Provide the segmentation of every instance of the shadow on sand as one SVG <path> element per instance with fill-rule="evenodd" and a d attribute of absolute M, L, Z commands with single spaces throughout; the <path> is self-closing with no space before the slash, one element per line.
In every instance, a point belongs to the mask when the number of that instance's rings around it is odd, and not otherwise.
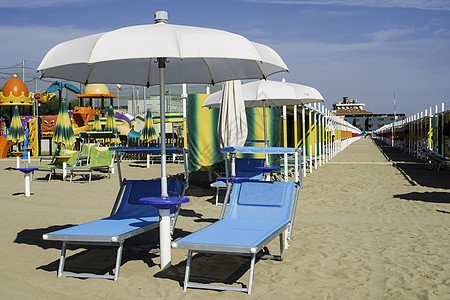
<path fill-rule="evenodd" d="M 65 272 L 84 273 L 99 275 L 113 274 L 117 250 L 117 246 L 81 245 L 69 245 L 65 263 Z M 142 261 L 150 267 L 156 266 L 158 264 L 153 260 L 160 255 L 154 252 L 159 246 L 159 230 L 155 229 L 125 240 L 121 266 L 130 261 Z M 46 241 L 41 238 L 43 234 L 63 229 L 74 226 L 72 223 L 65 225 L 56 225 L 45 228 L 25 229 L 19 232 L 16 237 L 13 243 L 38 246 L 43 249 L 61 249 L 62 242 L 54 241 Z M 53 261 L 48 264 L 36 267 L 38 269 L 56 273 L 59 265 L 59 255 L 58 259 Z M 192 232 L 176 229 L 173 236 L 175 240 Z M 77 251 L 71 255 L 70 251 Z"/>
<path fill-rule="evenodd" d="M 429 166 L 423 161 L 419 160 L 408 154 L 398 149 L 392 147 L 377 139 L 373 139 L 374 143 L 381 152 L 386 158 L 388 160 L 392 162 L 393 164 L 411 185 L 417 185 L 435 188 L 450 189 L 450 179 L 449 181 L 450 174 L 447 169 L 442 169 L 438 171 L 429 169 Z"/>

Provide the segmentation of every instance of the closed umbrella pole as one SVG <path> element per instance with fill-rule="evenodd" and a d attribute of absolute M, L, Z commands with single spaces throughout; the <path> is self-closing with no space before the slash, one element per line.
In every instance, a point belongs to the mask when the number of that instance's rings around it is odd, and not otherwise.
<path fill-rule="evenodd" d="M 217 131 L 219 138 L 221 147 L 243 146 L 247 138 L 248 131 L 245 110 L 245 106 L 243 102 L 241 84 L 241 80 L 234 80 L 232 81 L 228 81 L 224 84 L 222 98 L 220 105 L 219 117 Z M 235 177 L 234 159 L 234 155 L 232 158 L 231 175 Z"/>

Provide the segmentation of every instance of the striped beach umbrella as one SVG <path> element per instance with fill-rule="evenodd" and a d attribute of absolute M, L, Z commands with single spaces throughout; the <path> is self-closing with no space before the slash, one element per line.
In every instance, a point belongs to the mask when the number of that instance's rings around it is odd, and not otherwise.
<path fill-rule="evenodd" d="M 12 142 L 17 144 L 24 141 L 25 140 L 25 136 L 20 117 L 19 112 L 18 106 L 15 106 L 13 110 L 13 114 L 12 116 L 11 123 L 8 136 L 7 135 L 7 140 L 12 141 Z"/>
<path fill-rule="evenodd" d="M 107 118 L 105 127 L 105 131 L 110 131 L 117 135 L 118 133 L 116 121 L 113 108 L 110 106 L 107 111 Z M 116 139 L 114 138 L 112 139 L 105 139 L 105 143 L 110 144 L 116 144 Z"/>
<path fill-rule="evenodd" d="M 96 112 L 92 130 L 93 131 L 101 132 L 102 130 L 102 128 L 98 112 Z"/>
<path fill-rule="evenodd" d="M 143 129 L 141 135 L 140 140 L 141 140 L 148 143 L 157 139 L 156 131 L 154 127 L 153 121 L 150 108 L 149 110 L 148 108 L 147 112 Z"/>
<path fill-rule="evenodd" d="M 66 106 L 66 101 L 62 99 L 55 127 L 54 135 L 53 136 L 52 141 L 64 149 L 65 153 L 65 146 L 70 146 L 74 144 L 76 140 L 73 130 L 71 122 Z"/>

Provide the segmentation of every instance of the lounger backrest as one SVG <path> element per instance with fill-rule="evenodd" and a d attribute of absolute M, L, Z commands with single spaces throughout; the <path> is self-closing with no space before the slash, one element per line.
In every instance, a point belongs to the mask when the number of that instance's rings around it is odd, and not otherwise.
<path fill-rule="evenodd" d="M 248 158 L 236 158 L 235 160 L 235 164 L 236 176 L 239 177 L 248 178 L 254 180 L 258 180 L 262 178 L 262 171 L 257 170 L 256 167 L 263 167 L 265 162 L 265 159 Z"/>
<path fill-rule="evenodd" d="M 94 166 L 108 166 L 112 164 L 113 152 L 108 150 L 108 147 L 93 147 L 91 151 L 92 154 L 91 159 L 89 165 Z"/>
<path fill-rule="evenodd" d="M 144 205 L 139 203 L 140 198 L 157 196 L 161 195 L 161 180 L 127 180 L 125 189 L 122 196 L 122 201 L 114 216 L 123 217 L 131 216 L 135 217 L 156 216 L 160 215 L 157 209 L 150 205 Z M 168 192 L 169 196 L 180 196 L 183 185 L 183 180 L 168 180 Z M 171 212 L 175 211 L 175 207 Z"/>
<path fill-rule="evenodd" d="M 259 181 L 250 181 L 246 182 L 234 183 L 230 201 L 230 205 L 227 211 L 225 218 L 235 218 L 247 220 L 256 219 L 260 220 L 262 219 L 269 220 L 273 219 L 282 220 L 289 220 L 292 206 L 295 189 L 295 182 L 281 182 Z"/>
<path fill-rule="evenodd" d="M 79 154 L 79 151 L 72 151 L 71 155 L 72 155 L 70 159 L 67 161 L 67 165 L 69 166 L 73 166 L 77 162 Z M 67 150 L 66 153 L 67 155 Z"/>

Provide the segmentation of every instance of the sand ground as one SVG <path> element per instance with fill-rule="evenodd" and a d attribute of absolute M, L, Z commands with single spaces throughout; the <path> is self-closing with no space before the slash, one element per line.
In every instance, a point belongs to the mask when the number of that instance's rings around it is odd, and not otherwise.
<path fill-rule="evenodd" d="M 97 179 L 90 184 L 62 182 L 59 178 L 50 182 L 31 182 L 32 197 L 24 197 L 23 175 L 13 169 L 15 161 L 11 159 L 0 160 L 0 298 L 5 299 L 97 299 L 101 298 L 192 299 L 230 298 L 249 299 L 272 299 L 282 297 L 288 299 L 450 299 L 450 254 L 449 239 L 450 217 L 450 174 L 448 170 L 434 171 L 406 155 L 379 142 L 363 138 L 348 147 L 329 162 L 303 178 L 303 189 L 300 193 L 293 236 L 283 261 L 259 260 L 256 264 L 252 295 L 236 292 L 222 292 L 191 289 L 184 293 L 181 288 L 187 250 L 172 249 L 172 267 L 162 273 L 159 268 L 159 255 L 133 249 L 125 250 L 119 280 L 62 278 L 56 278 L 61 243 L 42 241 L 41 234 L 108 216 L 119 187 L 117 173 L 110 178 Z M 216 283 L 222 281 L 237 287 L 248 282 L 247 258 L 234 256 L 196 255 L 192 263 L 192 280 Z M 192 187 L 187 194 L 191 201 L 183 206 L 174 237 L 179 237 L 204 227 L 217 220 L 221 208 L 214 205 L 214 190 Z M 67 269 L 74 271 L 90 271 L 102 274 L 112 271 L 115 249 L 80 247 L 68 251 Z M 142 162 L 122 163 L 124 176 L 131 179 L 158 178 L 159 164 L 147 169 Z M 142 245 L 149 247 L 155 246 L 158 235 L 154 232 L 129 241 L 129 246 Z M 182 164 L 168 164 L 168 174 L 177 174 L 183 171 Z M 274 244 L 268 247 L 277 251 L 278 246 Z"/>

